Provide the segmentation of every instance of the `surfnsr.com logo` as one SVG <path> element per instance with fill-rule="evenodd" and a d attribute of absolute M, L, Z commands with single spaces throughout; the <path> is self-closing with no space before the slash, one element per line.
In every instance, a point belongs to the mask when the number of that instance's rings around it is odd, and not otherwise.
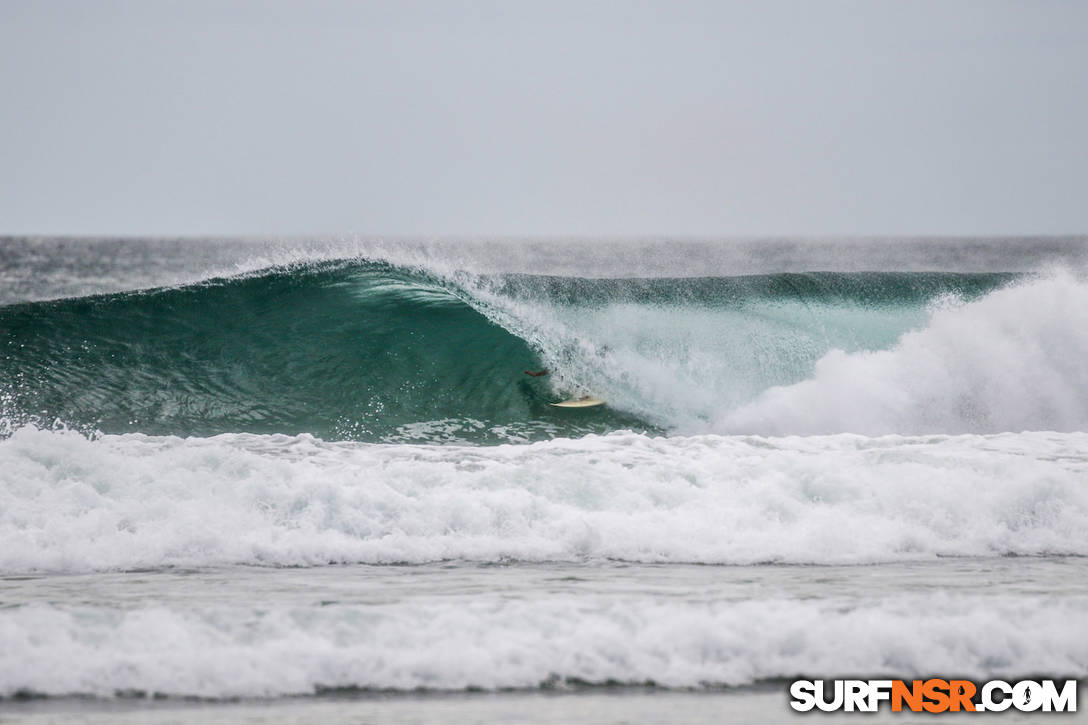
<path fill-rule="evenodd" d="M 1013 683 L 997 680 L 980 683 L 964 680 L 931 678 L 926 680 L 796 680 L 789 688 L 791 698 L 790 705 L 796 711 L 807 712 L 815 709 L 826 712 L 875 712 L 886 702 L 894 713 L 902 711 L 935 713 L 952 712 L 999 712 L 1011 709 L 1023 712 L 1077 712 L 1077 681 L 1025 680 Z"/>

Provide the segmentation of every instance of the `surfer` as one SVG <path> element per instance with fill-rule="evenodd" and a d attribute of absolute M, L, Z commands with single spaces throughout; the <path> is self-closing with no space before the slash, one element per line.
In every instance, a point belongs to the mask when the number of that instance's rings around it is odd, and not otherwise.
<path fill-rule="evenodd" d="M 539 390 L 537 386 L 523 379 L 517 384 L 531 400 L 546 402 L 552 407 L 565 408 L 588 408 L 602 405 L 604 401 L 591 395 L 582 395 L 581 397 L 558 401 L 550 400 L 551 394 L 546 391 Z M 550 373 L 546 368 L 537 371 L 523 370 L 526 375 L 535 378 L 545 376 Z"/>
<path fill-rule="evenodd" d="M 554 394 L 548 389 L 548 385 L 543 381 L 532 380 L 522 378 L 517 381 L 517 386 L 530 404 L 534 406 L 546 406 L 554 401 Z M 538 370 L 524 370 L 525 375 L 529 378 L 540 378 L 548 375 L 550 370 L 544 369 Z"/>

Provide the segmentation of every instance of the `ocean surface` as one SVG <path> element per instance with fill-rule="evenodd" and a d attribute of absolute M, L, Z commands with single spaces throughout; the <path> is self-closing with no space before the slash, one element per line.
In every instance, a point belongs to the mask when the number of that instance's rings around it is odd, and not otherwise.
<path fill-rule="evenodd" d="M 305 239 L 221 240 L 0 238 L 0 722 L 793 722 L 786 689 L 791 679 L 849 677 L 1085 678 L 1088 674 L 1088 237 L 986 239 L 536 240 Z M 606 400 L 598 409 L 562 410 L 550 404 L 586 394 Z M 911 722 L 886 711 L 867 722 Z"/>

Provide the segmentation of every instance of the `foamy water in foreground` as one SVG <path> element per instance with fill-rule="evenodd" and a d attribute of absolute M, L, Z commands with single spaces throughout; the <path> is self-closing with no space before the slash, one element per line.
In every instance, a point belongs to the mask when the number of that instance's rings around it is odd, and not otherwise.
<path fill-rule="evenodd" d="M 0 618 L 2 694 L 171 696 L 221 699 L 377 691 L 572 690 L 603 685 L 705 690 L 776 683 L 808 672 L 844 676 L 859 672 L 909 677 L 945 671 L 982 679 L 1036 672 L 1080 674 L 1088 658 L 1088 566 L 1083 558 L 1048 558 L 1022 560 L 984 558 L 859 567 L 563 564 L 348 566 L 299 569 L 220 568 L 7 579 Z"/>
<path fill-rule="evenodd" d="M 90 440 L 76 433 L 23 428 L 0 442 L 0 568 L 9 573 L 78 572 L 173 566 L 257 565 L 310 566 L 332 563 L 422 563 L 442 561 L 612 561 L 729 564 L 766 563 L 857 564 L 949 556 L 1088 555 L 1088 433 L 1026 433 L 983 436 L 659 437 L 627 433 L 501 446 L 421 446 L 325 442 L 309 437 L 234 435 L 189 439 L 123 435 Z"/>
<path fill-rule="evenodd" d="M 655 437 L 626 433 L 505 446 L 416 446 L 325 442 L 309 437 L 227 435 L 204 439 L 82 435 L 23 428 L 0 443 L 2 569 L 8 574 L 0 601 L 0 694 L 273 697 L 345 690 L 491 690 L 613 685 L 698 689 L 759 684 L 810 672 L 920 675 L 933 671 L 985 677 L 1041 672 L 1081 674 L 1088 666 L 1088 462 L 1086 434 L 1028 433 L 985 436 Z"/>

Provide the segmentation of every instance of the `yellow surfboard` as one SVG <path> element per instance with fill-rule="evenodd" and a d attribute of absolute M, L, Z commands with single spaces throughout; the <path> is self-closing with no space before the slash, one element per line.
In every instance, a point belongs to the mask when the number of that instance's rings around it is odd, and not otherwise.
<path fill-rule="evenodd" d="M 598 406 L 604 404 L 604 400 L 590 396 L 586 396 L 581 398 L 562 401 L 550 404 L 554 407 L 565 408 L 585 408 Z"/>

